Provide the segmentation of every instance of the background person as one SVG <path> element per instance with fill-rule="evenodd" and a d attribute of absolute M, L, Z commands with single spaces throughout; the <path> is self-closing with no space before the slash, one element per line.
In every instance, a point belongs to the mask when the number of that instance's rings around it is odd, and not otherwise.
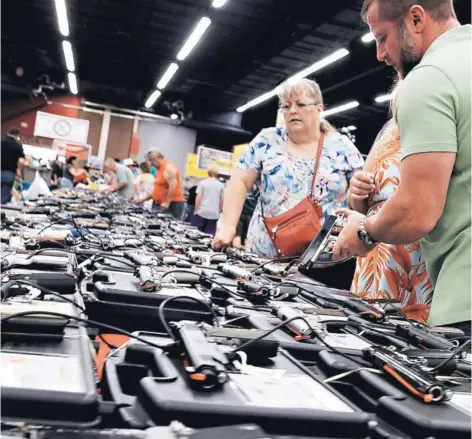
<path fill-rule="evenodd" d="M 147 153 L 146 157 L 150 164 L 157 169 L 152 192 L 146 196 L 137 201 L 137 203 L 143 203 L 151 199 L 153 200 L 153 208 L 170 214 L 180 221 L 184 213 L 185 201 L 183 193 L 181 176 L 177 166 L 169 160 L 165 159 L 162 153 L 157 150 L 152 150 Z"/>
<path fill-rule="evenodd" d="M 253 189 L 251 189 L 248 193 L 242 209 L 242 212 L 237 225 L 235 238 L 233 240 L 233 246 L 237 248 L 246 249 L 248 244 L 247 237 L 249 226 L 260 196 L 258 185 L 254 185 Z"/>
<path fill-rule="evenodd" d="M 139 165 L 140 173 L 135 179 L 135 192 L 137 199 L 139 199 L 147 196 L 152 190 L 154 182 L 154 178 L 151 173 L 151 168 L 149 162 L 144 161 Z"/>
<path fill-rule="evenodd" d="M 134 177 L 130 169 L 124 165 L 117 163 L 113 158 L 107 158 L 104 165 L 105 167 L 105 173 L 107 169 L 113 171 L 114 175 L 114 183 L 107 189 L 111 193 L 115 192 L 120 196 L 125 199 L 129 200 L 133 199 L 134 195 Z"/>
<path fill-rule="evenodd" d="M 60 186 L 60 181 L 63 175 L 63 170 L 65 159 L 65 157 L 61 156 L 56 158 L 56 159 L 52 164 L 51 182 L 50 186 L 50 190 L 54 190 L 59 188 Z"/>
<path fill-rule="evenodd" d="M 84 165 L 82 169 L 81 168 L 78 174 L 74 179 L 74 186 L 75 186 L 80 183 L 83 184 L 87 185 L 89 181 L 89 177 L 90 169 L 87 165 Z"/>
<path fill-rule="evenodd" d="M 186 202 L 184 218 L 183 219 L 184 221 L 192 223 L 194 215 L 195 209 L 196 194 L 197 186 L 192 186 L 189 190 Z"/>
<path fill-rule="evenodd" d="M 64 165 L 63 175 L 60 181 L 60 188 L 68 188 L 72 189 L 74 185 L 75 178 L 82 174 L 82 170 L 79 166 L 79 159 L 75 156 L 71 156 L 66 159 L 65 167 Z"/>
<path fill-rule="evenodd" d="M 135 178 L 140 175 L 140 169 L 139 164 L 132 159 L 130 158 L 129 158 L 122 161 L 122 164 L 128 167 L 132 172 Z"/>
<path fill-rule="evenodd" d="M 224 197 L 224 184 L 217 179 L 219 173 L 217 169 L 213 168 L 208 170 L 208 178 L 203 180 L 199 183 L 196 191 L 195 212 L 194 218 L 192 224 L 197 227 L 200 231 L 207 233 L 214 236 L 216 232 L 216 225 L 222 209 Z"/>
<path fill-rule="evenodd" d="M 8 203 L 11 199 L 13 186 L 16 176 L 21 180 L 24 166 L 25 157 L 22 144 L 20 142 L 20 131 L 14 127 L 1 140 L 1 203 L 4 204 Z"/>

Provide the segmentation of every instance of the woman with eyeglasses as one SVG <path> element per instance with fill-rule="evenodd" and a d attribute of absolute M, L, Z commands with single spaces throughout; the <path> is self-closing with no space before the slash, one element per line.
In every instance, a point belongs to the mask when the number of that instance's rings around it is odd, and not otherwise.
<path fill-rule="evenodd" d="M 316 82 L 306 79 L 302 79 L 297 81 L 283 84 L 279 94 L 280 106 L 285 122 L 285 127 L 263 129 L 255 138 L 243 154 L 233 172 L 225 194 L 222 225 L 216 234 L 213 244 L 216 249 L 230 246 L 235 234 L 238 221 L 248 191 L 257 183 L 260 187 L 260 202 L 256 208 L 248 232 L 249 250 L 262 257 L 275 259 L 278 255 L 265 226 L 261 212 L 262 207 L 265 218 L 279 215 L 294 207 L 313 190 L 315 198 L 325 214 L 335 214 L 336 209 L 348 206 L 347 199 L 349 181 L 355 172 L 363 168 L 364 162 L 362 156 L 352 142 L 345 136 L 337 132 L 327 121 L 322 118 L 323 100 L 320 88 Z M 322 147 L 315 187 L 311 188 L 318 147 Z M 340 285 L 330 282 L 332 286 L 349 288 L 355 264 L 351 264 L 351 276 Z M 319 145 L 322 132 L 325 134 L 323 144 Z"/>

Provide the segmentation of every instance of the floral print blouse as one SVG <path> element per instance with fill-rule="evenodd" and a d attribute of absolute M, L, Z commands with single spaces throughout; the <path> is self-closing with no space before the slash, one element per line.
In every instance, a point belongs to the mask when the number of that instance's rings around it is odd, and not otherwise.
<path fill-rule="evenodd" d="M 260 174 L 260 180 L 261 198 L 265 217 L 271 217 L 281 214 L 292 208 L 305 198 L 311 190 L 315 162 L 315 158 L 297 156 L 290 151 L 287 141 L 287 132 L 286 127 L 264 129 L 256 136 L 239 160 L 238 167 L 243 170 L 254 170 Z M 325 136 L 319 167 L 314 189 L 314 197 L 322 208 L 324 214 L 334 214 L 335 210 L 342 207 L 348 207 L 347 194 L 350 179 L 355 172 L 363 168 L 364 161 L 360 153 L 354 145 L 347 137 L 336 132 L 328 132 Z M 277 252 L 264 225 L 261 213 L 261 203 L 258 203 L 249 227 L 248 236 L 250 250 L 262 257 L 277 258 Z"/>

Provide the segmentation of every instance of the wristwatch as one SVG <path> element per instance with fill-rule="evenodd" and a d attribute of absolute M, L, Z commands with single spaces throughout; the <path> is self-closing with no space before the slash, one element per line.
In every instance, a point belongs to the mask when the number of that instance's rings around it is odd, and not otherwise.
<path fill-rule="evenodd" d="M 367 245 L 373 245 L 377 243 L 368 233 L 365 229 L 365 228 L 364 224 L 367 217 L 364 217 L 361 221 L 358 227 L 357 231 L 358 239 L 363 243 Z"/>

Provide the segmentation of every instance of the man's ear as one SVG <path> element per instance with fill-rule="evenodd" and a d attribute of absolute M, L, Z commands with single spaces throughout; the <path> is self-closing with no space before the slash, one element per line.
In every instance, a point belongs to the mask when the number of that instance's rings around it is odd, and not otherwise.
<path fill-rule="evenodd" d="M 324 105 L 323 104 L 319 104 L 317 107 L 319 112 L 322 113 L 324 109 Z"/>
<path fill-rule="evenodd" d="M 414 33 L 422 33 L 426 24 L 426 19 L 427 17 L 425 9 L 421 6 L 417 5 L 413 5 L 410 9 L 405 19 L 408 29 Z"/>

